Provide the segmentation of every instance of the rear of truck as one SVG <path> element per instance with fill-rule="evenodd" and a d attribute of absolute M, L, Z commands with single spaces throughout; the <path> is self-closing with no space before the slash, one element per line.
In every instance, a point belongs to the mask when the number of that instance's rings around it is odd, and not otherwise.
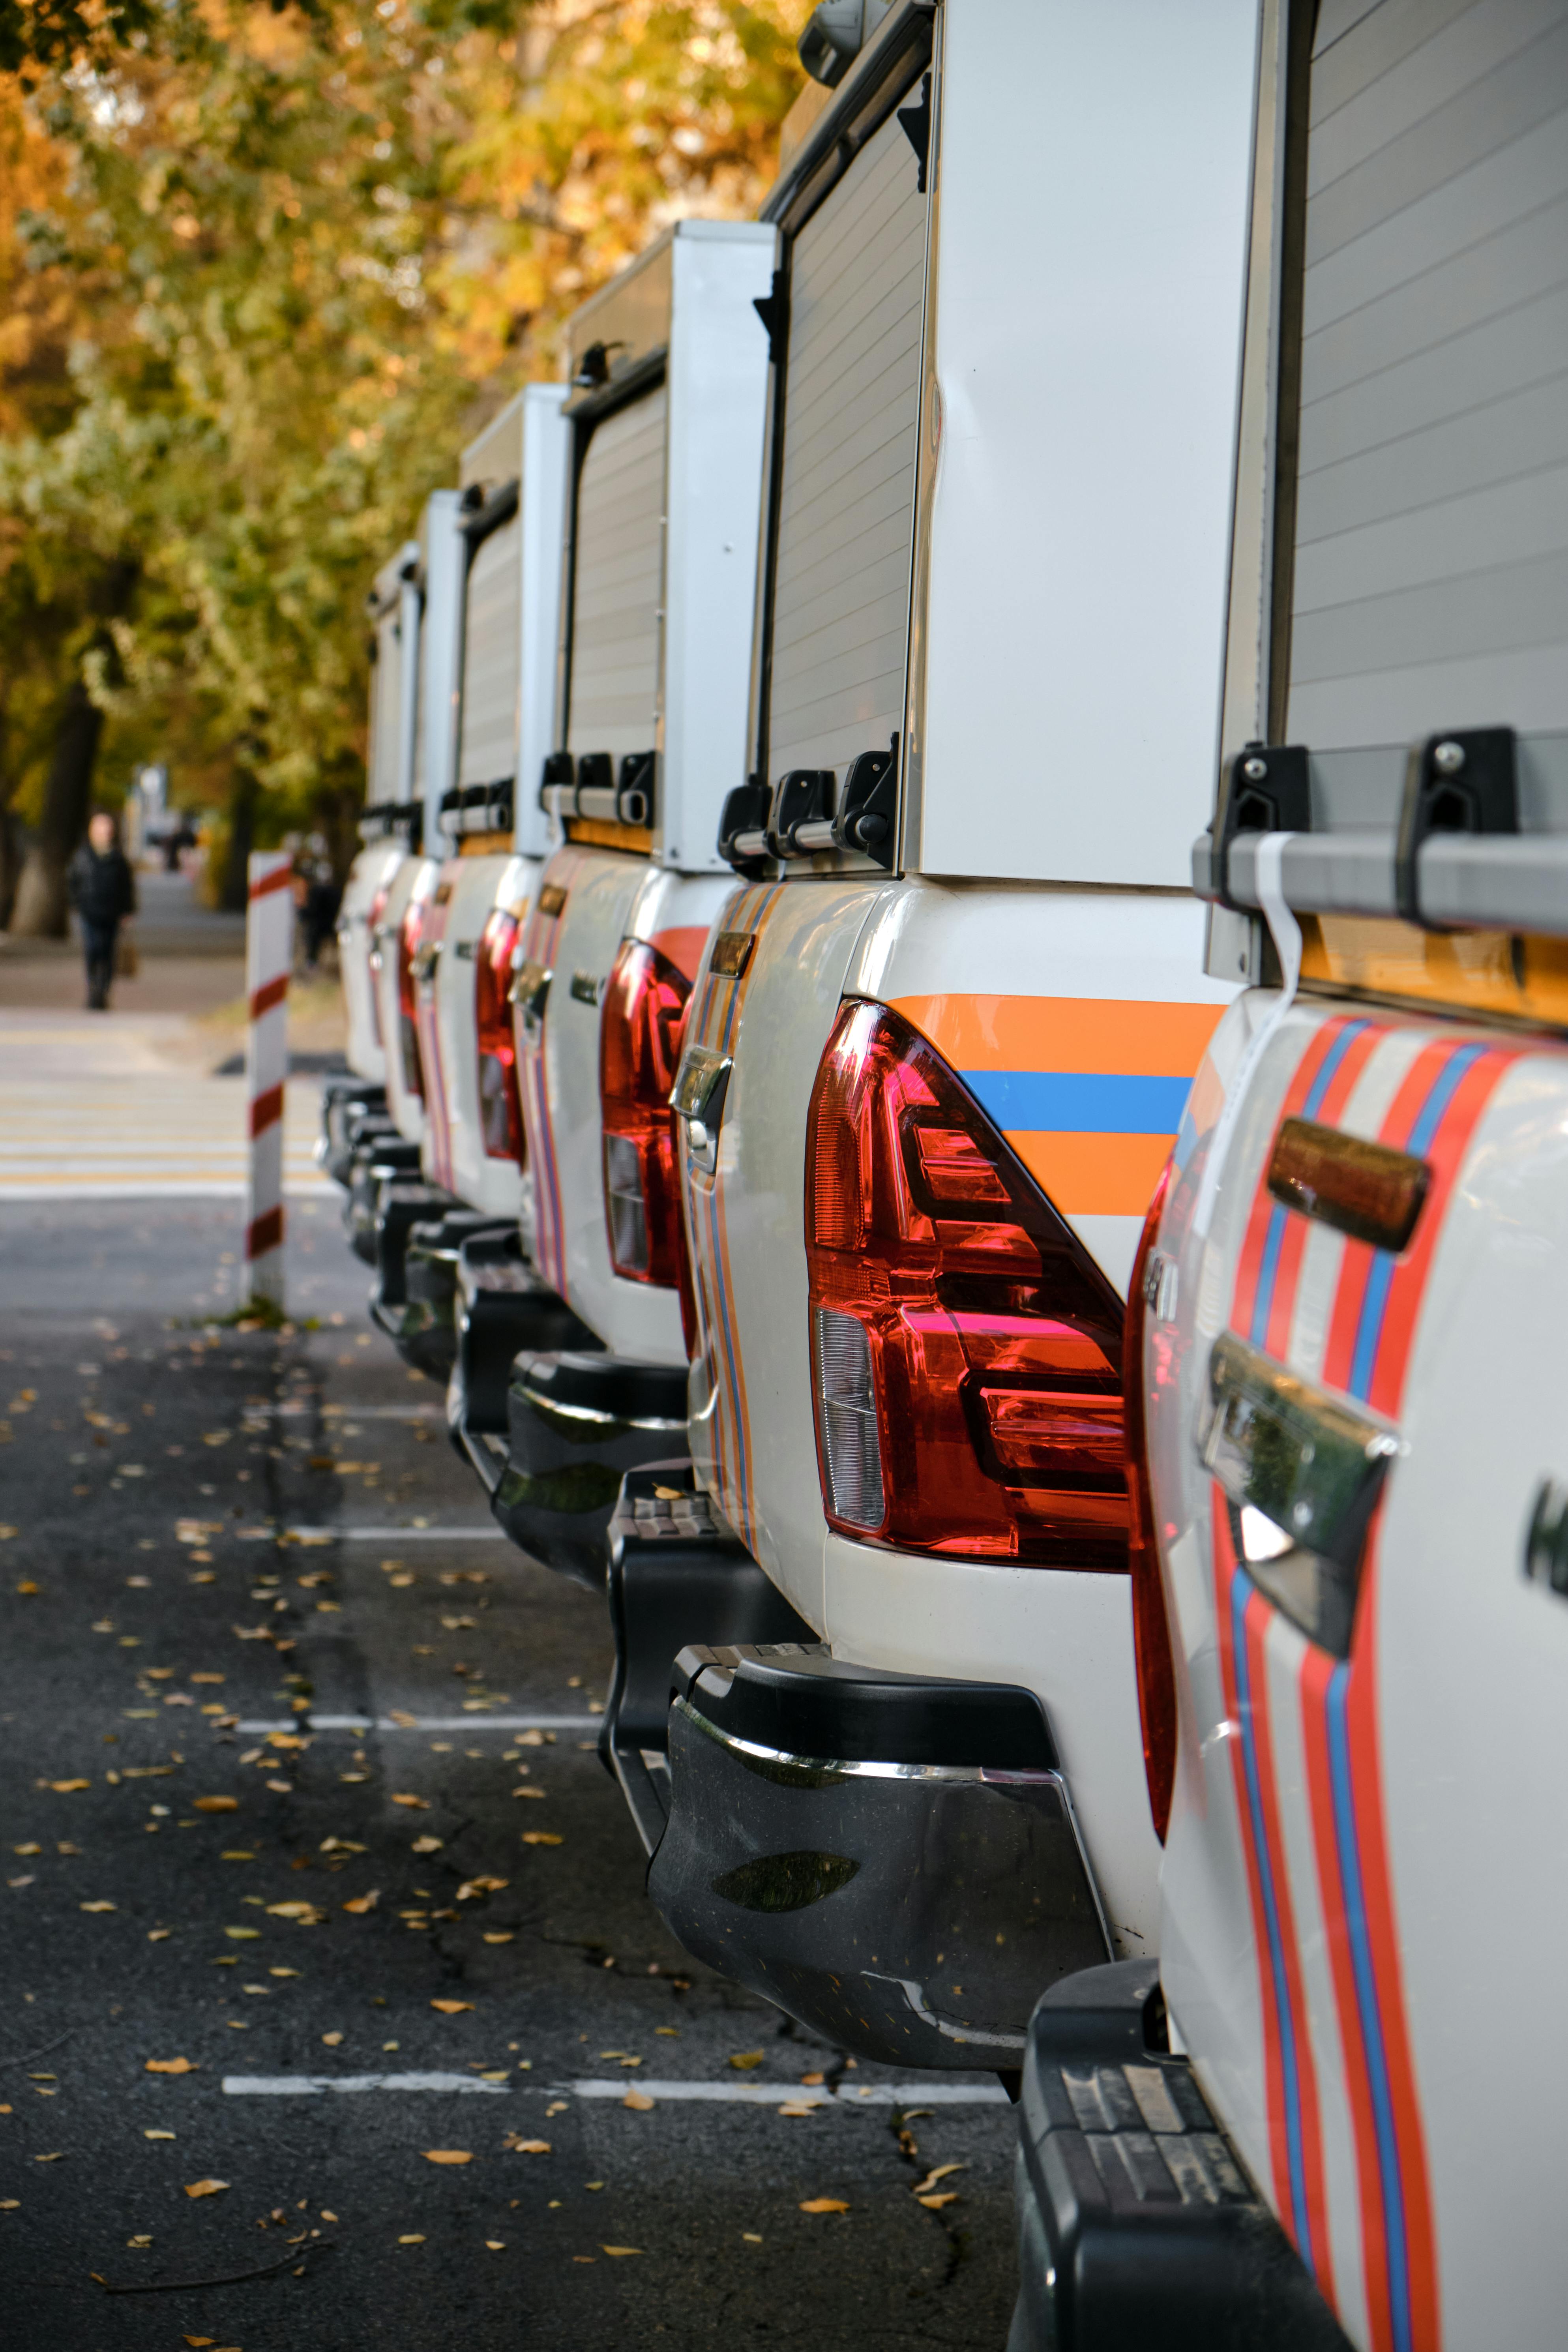
<path fill-rule="evenodd" d="M 670 1818 L 651 1865 L 650 1891 L 688 1946 L 861 2053 L 932 2066 L 1019 2066 L 1032 2002 L 1055 1978 L 1155 1943 L 1158 1859 L 1140 1766 L 1121 1433 L 1121 1312 L 1141 1221 L 1231 982 L 1206 979 L 1187 851 L 1213 776 L 1256 35 L 1249 0 L 1161 29 L 1138 11 L 946 3 L 892 9 L 837 89 L 767 207 L 783 248 L 772 305 L 774 434 L 755 681 L 754 775 L 726 813 L 725 846 L 742 877 L 703 961 L 677 1097 L 698 1328 L 690 1396 L 695 1483 L 800 1621 L 795 1652 L 689 1629 L 668 1723 Z M 809 1906 L 752 1900 L 783 1850 L 840 1856 L 847 1874 Z"/>
<path fill-rule="evenodd" d="M 492 1476 L 492 1507 L 510 1533 L 536 1557 L 589 1582 L 603 1582 L 605 1528 L 624 1470 L 684 1445 L 686 1353 L 678 1286 L 679 1220 L 668 1108 L 685 1008 L 703 942 L 729 879 L 713 846 L 720 804 L 742 753 L 765 399 L 765 346 L 752 304 L 771 284 L 773 236 L 755 224 L 685 223 L 661 239 L 571 323 L 573 389 L 564 410 L 572 437 L 555 748 L 543 765 L 542 803 L 562 844 L 546 866 L 514 954 L 515 1041 L 527 1150 L 522 1244 L 538 1280 L 575 1318 L 583 1344 L 521 1349 L 509 1386 L 507 1449 L 468 1450 Z"/>
<path fill-rule="evenodd" d="M 1131 2340 L 1540 2352 L 1563 2341 L 1562 2063 L 1542 1969 L 1561 1941 L 1568 1520 L 1556 1334 L 1568 1297 L 1568 322 L 1561 268 L 1568 158 L 1568 27 L 1560 10 L 1410 8 L 1266 10 L 1219 796 L 1194 874 L 1214 908 L 1211 960 L 1255 979 L 1217 1032 L 1142 1255 L 1128 1339 L 1146 1424 L 1134 1559 L 1151 1796 L 1164 1835 L 1160 1987 L 1108 1988 L 1097 2023 L 1042 2006 L 1025 2080 L 1020 2351 Z M 1144 2132 L 1141 2199 L 1110 2193 Z M 1181 2116 L 1167 2129 L 1137 2095 L 1146 2077 Z"/>

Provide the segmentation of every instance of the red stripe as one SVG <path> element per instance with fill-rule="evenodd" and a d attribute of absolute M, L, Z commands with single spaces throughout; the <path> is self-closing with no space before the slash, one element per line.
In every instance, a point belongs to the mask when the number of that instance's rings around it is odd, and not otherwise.
<path fill-rule="evenodd" d="M 249 1001 L 249 1019 L 254 1023 L 286 999 L 289 991 L 289 982 L 288 973 L 270 980 L 252 992 Z"/>
<path fill-rule="evenodd" d="M 1272 1734 L 1267 1649 L 1268 1632 L 1277 1612 L 1260 1592 L 1253 1591 L 1243 1614 L 1247 1645 L 1252 1736 L 1257 1761 L 1265 1839 L 1269 1850 L 1276 1911 L 1295 2036 L 1304 2191 L 1310 2238 L 1310 2266 L 1321 2293 L 1333 2305 L 1333 2278 L 1316 2058 L 1302 1970 L 1291 1888 L 1289 1863 L 1281 1818 Z M 1283 2116 L 1281 2113 L 1276 2166 L 1283 2161 Z"/>
<path fill-rule="evenodd" d="M 1228 1741 L 1238 1827 L 1247 1874 L 1260 2000 L 1265 2065 L 1265 2110 L 1268 2124 L 1272 2205 L 1288 2230 L 1291 2202 L 1285 2115 L 1284 2071 L 1279 2016 L 1272 1971 L 1268 1960 L 1268 1931 L 1260 1875 L 1251 1831 L 1239 1693 L 1232 1630 L 1230 1593 L 1236 1565 L 1226 1499 L 1217 1485 L 1211 1487 L 1215 1624 L 1226 1719 L 1232 1727 Z"/>
<path fill-rule="evenodd" d="M 265 1090 L 255 1097 L 250 1106 L 250 1135 L 253 1139 L 280 1121 L 283 1116 L 283 1087 L 279 1085 Z"/>
<path fill-rule="evenodd" d="M 1238 1257 L 1232 1307 L 1232 1328 L 1243 1334 L 1250 1333 L 1266 1242 L 1274 1205 L 1265 1180 L 1268 1158 L 1266 1154 L 1243 1244 Z M 1281 1105 L 1279 1119 L 1299 1114 L 1313 1082 L 1332 1045 L 1351 1018 L 1349 1014 L 1324 1022 L 1309 1041 Z"/>
<path fill-rule="evenodd" d="M 1311 1229 L 1311 1221 L 1303 1215 L 1287 1214 L 1263 1350 L 1282 1362 L 1287 1359 L 1301 1267 Z M 1336 1124 L 1376 1045 L 1387 1030 L 1368 1028 L 1351 1040 L 1314 1115 L 1324 1124 Z M 1268 1160 L 1259 1171 L 1259 1201 L 1271 1207 L 1274 1202 L 1267 1186 Z"/>
<path fill-rule="evenodd" d="M 258 880 L 251 882 L 248 887 L 248 898 L 252 901 L 289 887 L 293 878 L 291 864 L 285 863 Z"/>
<path fill-rule="evenodd" d="M 284 1210 L 279 1205 L 268 1211 L 252 1222 L 247 1230 L 246 1240 L 246 1256 L 247 1260 L 254 1260 L 281 1246 L 284 1234 Z"/>

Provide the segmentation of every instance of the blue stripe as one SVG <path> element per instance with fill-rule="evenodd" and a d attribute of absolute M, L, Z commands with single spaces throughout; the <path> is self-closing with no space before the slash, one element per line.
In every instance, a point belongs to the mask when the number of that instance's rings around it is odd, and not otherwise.
<path fill-rule="evenodd" d="M 1397 1260 L 1393 1253 L 1379 1251 L 1374 1254 L 1358 1319 L 1348 1387 L 1350 1394 L 1365 1402 L 1374 1376 L 1386 1308 Z M 1414 1157 L 1422 1157 L 1430 1145 L 1465 1074 L 1487 1049 L 1477 1042 L 1457 1049 L 1437 1073 L 1405 1148 Z"/>
<path fill-rule="evenodd" d="M 1335 1668 L 1328 1685 L 1326 1708 L 1331 1789 L 1342 1898 L 1379 2157 L 1380 2191 L 1387 2245 L 1391 2317 L 1395 2352 L 1412 2352 L 1407 2249 L 1401 2167 L 1365 1906 L 1353 1805 L 1346 1712 L 1349 1668 L 1343 1663 Z"/>
<path fill-rule="evenodd" d="M 1278 1203 L 1273 1209 L 1266 1239 L 1250 1333 L 1251 1343 L 1261 1348 L 1267 1334 L 1286 1224 L 1286 1211 Z M 1300 1116 L 1310 1119 L 1317 1116 L 1331 1084 L 1353 1038 L 1370 1025 L 1364 1019 L 1350 1022 L 1334 1040 L 1307 1094 Z"/>
<path fill-rule="evenodd" d="M 1296 2246 L 1304 2262 L 1316 2271 L 1305 2191 L 1296 2030 L 1285 1967 L 1272 1862 L 1266 1837 L 1258 1765 L 1252 1737 L 1252 1708 L 1245 1622 L 1246 1604 L 1255 1587 L 1243 1571 L 1233 1572 L 1231 1589 L 1232 1634 L 1243 1735 L 1242 1749 L 1254 1845 L 1261 1883 L 1271 1970 L 1279 2021 L 1285 2080 L 1286 2121 L 1290 2196 Z"/>
<path fill-rule="evenodd" d="M 1190 1077 L 1044 1071 L 984 1070 L 959 1074 L 992 1119 L 1004 1131 L 1137 1134 L 1173 1137 L 1179 1129 L 1191 1085 Z"/>

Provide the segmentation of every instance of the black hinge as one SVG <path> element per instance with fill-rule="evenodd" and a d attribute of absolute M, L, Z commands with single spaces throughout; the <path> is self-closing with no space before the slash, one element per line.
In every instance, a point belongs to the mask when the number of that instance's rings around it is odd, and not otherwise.
<path fill-rule="evenodd" d="M 1434 735 L 1412 750 L 1400 815 L 1395 868 L 1395 897 L 1400 914 L 1410 923 L 1424 923 L 1419 903 L 1418 853 L 1423 844 L 1434 832 L 1481 835 L 1516 835 L 1520 832 L 1514 730 L 1504 727 L 1456 730 Z"/>
<path fill-rule="evenodd" d="M 897 118 L 915 153 L 918 165 L 917 192 L 926 194 L 931 130 L 931 75 L 929 70 L 923 75 L 919 103 L 899 110 Z"/>
<path fill-rule="evenodd" d="M 1308 747 L 1300 745 L 1268 746 L 1257 740 L 1247 744 L 1223 772 L 1212 833 L 1212 872 L 1221 903 L 1235 909 L 1228 881 L 1228 852 L 1237 835 L 1311 831 L 1311 810 Z"/>
<path fill-rule="evenodd" d="M 786 356 L 789 313 L 789 295 L 787 275 L 783 269 L 774 269 L 771 290 L 767 297 L 753 298 L 753 306 L 768 334 L 770 363 L 782 368 Z"/>

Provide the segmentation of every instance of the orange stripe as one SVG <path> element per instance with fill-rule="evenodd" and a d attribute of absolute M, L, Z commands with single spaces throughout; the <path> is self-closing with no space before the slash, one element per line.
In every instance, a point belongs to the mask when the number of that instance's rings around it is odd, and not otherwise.
<path fill-rule="evenodd" d="M 947 993 L 891 998 L 891 1007 L 922 1033 L 956 1070 L 1025 1069 L 1152 1076 L 1193 1076 L 1223 1014 L 1224 1007 L 1163 1002 Z"/>
<path fill-rule="evenodd" d="M 1144 1215 L 1162 1171 L 1175 1140 L 1174 1136 L 1121 1135 L 1047 1131 L 1008 1132 L 1006 1140 L 1062 1214 Z"/>

